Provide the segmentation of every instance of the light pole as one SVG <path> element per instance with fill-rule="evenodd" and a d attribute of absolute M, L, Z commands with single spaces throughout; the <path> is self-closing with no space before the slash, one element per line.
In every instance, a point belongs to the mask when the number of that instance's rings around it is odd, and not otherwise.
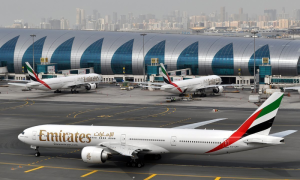
<path fill-rule="evenodd" d="M 144 82 L 146 82 L 145 73 L 145 62 L 144 49 L 144 37 L 148 34 L 141 34 L 139 35 L 143 36 L 143 70 Z"/>
<path fill-rule="evenodd" d="M 295 40 L 294 36 L 295 32 L 295 29 L 291 29 L 293 33 L 293 40 Z"/>
<path fill-rule="evenodd" d="M 34 57 L 34 37 L 36 37 L 36 35 L 32 34 L 33 35 L 29 35 L 33 38 L 33 45 L 32 43 L 33 47 L 33 70 L 35 70 L 35 66 Z"/>
<path fill-rule="evenodd" d="M 253 34 L 254 40 L 254 93 L 256 93 L 256 66 L 255 51 L 255 39 L 256 35 L 258 32 L 259 31 L 254 31 L 254 30 L 250 32 Z"/>

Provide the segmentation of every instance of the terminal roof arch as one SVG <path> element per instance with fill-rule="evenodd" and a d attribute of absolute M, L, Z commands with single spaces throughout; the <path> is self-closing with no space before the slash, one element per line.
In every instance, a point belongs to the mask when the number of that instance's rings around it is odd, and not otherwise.
<path fill-rule="evenodd" d="M 128 41 L 119 47 L 115 52 L 111 60 L 111 68 L 114 74 L 123 74 L 123 68 L 125 68 L 125 74 L 132 74 L 132 54 L 134 39 Z"/>
<path fill-rule="evenodd" d="M 84 52 L 81 57 L 80 62 L 80 68 L 84 68 L 93 67 L 95 72 L 96 73 L 101 74 L 101 54 L 102 46 L 104 38 L 103 38 L 101 39 L 100 39 L 91 44 Z"/>
<path fill-rule="evenodd" d="M 269 46 L 270 45 L 266 44 L 255 51 L 255 68 L 256 70 L 259 69 L 259 66 L 262 65 L 262 58 L 265 57 L 269 58 L 269 65 L 271 62 L 270 57 L 270 53 Z M 254 73 L 254 53 L 253 53 L 249 60 L 248 64 L 248 68 L 249 72 L 253 77 Z"/>
<path fill-rule="evenodd" d="M 212 69 L 214 74 L 217 75 L 234 75 L 234 64 L 233 47 L 233 43 L 229 43 L 218 51 L 215 55 L 212 61 Z"/>
<path fill-rule="evenodd" d="M 147 65 L 151 65 L 151 58 L 158 58 L 159 62 L 159 63 L 163 63 L 164 65 L 165 51 L 165 44 L 166 40 L 164 40 L 160 42 L 153 46 L 147 53 L 145 57 L 145 65 L 147 68 Z"/>
<path fill-rule="evenodd" d="M 51 57 L 51 63 L 57 63 L 58 70 L 71 69 L 71 62 L 70 64 L 71 58 L 71 53 L 73 42 L 75 38 L 76 37 L 72 37 L 64 42 L 60 45 L 58 46 L 54 52 Z"/>
<path fill-rule="evenodd" d="M 28 47 L 24 54 L 22 58 L 22 66 L 26 67 L 25 66 L 25 62 L 29 62 L 32 67 L 33 67 L 33 46 L 34 45 L 34 54 L 35 64 L 35 68 L 37 67 L 37 63 L 40 62 L 40 58 L 42 57 L 42 53 L 44 44 L 45 41 L 47 36 L 43 37 L 38 40 L 34 42 L 34 43 L 32 46 L 32 44 Z M 27 69 L 25 68 L 24 67 L 24 71 L 27 72 Z"/>
<path fill-rule="evenodd" d="M 177 60 L 177 69 L 180 69 L 191 68 L 192 74 L 194 75 L 198 74 L 198 41 L 190 45 L 183 50 L 179 56 Z"/>
<path fill-rule="evenodd" d="M 3 66 L 7 66 L 8 72 L 10 73 L 14 73 L 14 55 L 16 44 L 18 40 L 19 36 L 16 36 L 5 43 L 0 49 L 0 62 L 2 65 Z"/>

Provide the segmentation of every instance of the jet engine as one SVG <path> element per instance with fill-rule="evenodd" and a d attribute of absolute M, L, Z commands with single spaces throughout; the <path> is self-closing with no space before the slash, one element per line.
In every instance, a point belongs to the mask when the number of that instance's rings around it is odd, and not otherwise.
<path fill-rule="evenodd" d="M 96 84 L 94 83 L 89 83 L 85 86 L 86 90 L 92 90 L 96 89 Z"/>
<path fill-rule="evenodd" d="M 214 94 L 215 93 L 222 93 L 224 89 L 223 86 L 219 86 L 213 89 Z"/>
<path fill-rule="evenodd" d="M 105 163 L 108 158 L 109 160 L 109 156 L 108 153 L 101 148 L 97 147 L 89 146 L 83 148 L 81 154 L 82 160 L 87 163 Z"/>

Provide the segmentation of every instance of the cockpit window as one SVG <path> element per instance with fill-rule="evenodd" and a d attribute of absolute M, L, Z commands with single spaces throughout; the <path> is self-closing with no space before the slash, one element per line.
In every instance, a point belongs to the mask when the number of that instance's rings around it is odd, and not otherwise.
<path fill-rule="evenodd" d="M 26 133 L 24 132 L 20 133 L 23 135 Z"/>

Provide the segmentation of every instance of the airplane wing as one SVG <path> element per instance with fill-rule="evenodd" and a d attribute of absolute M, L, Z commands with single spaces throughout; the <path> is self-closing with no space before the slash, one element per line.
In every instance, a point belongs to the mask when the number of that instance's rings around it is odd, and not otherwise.
<path fill-rule="evenodd" d="M 296 90 L 300 89 L 300 86 L 293 86 L 295 87 L 290 87 L 284 88 L 284 90 L 289 89 Z"/>
<path fill-rule="evenodd" d="M 219 119 L 215 119 L 201 122 L 190 124 L 185 125 L 176 127 L 173 128 L 175 129 L 194 129 L 198 127 L 213 123 L 219 121 L 225 120 L 229 118 L 221 118 Z"/>
<path fill-rule="evenodd" d="M 141 84 L 150 85 L 148 84 L 152 85 L 158 85 L 162 86 L 167 84 L 165 83 L 159 83 L 145 82 L 134 82 L 138 84 Z"/>
<path fill-rule="evenodd" d="M 137 153 L 144 151 L 152 151 L 149 149 L 140 147 L 131 145 L 122 145 L 119 143 L 113 143 L 115 144 L 109 143 L 101 143 L 100 146 L 103 146 L 108 148 L 124 156 L 136 156 Z"/>
<path fill-rule="evenodd" d="M 204 86 L 204 88 L 211 88 L 221 86 L 225 87 L 224 86 L 226 87 L 227 86 L 243 86 L 243 84 L 220 84 L 218 85 L 212 85 Z"/>
<path fill-rule="evenodd" d="M 270 134 L 270 136 L 279 137 L 284 137 L 296 132 L 298 131 L 296 130 L 285 130 L 287 131 L 277 132 L 279 133 Z"/>
<path fill-rule="evenodd" d="M 30 83 L 32 81 L 28 80 L 17 80 L 7 79 L 3 79 L 3 81 L 16 82 L 23 82 Z"/>
<path fill-rule="evenodd" d="M 26 87 L 26 84 L 20 83 L 9 83 L 7 84 L 17 86 Z"/>
<path fill-rule="evenodd" d="M 155 86 L 142 86 L 145 87 L 156 89 L 161 89 L 161 87 Z"/>

